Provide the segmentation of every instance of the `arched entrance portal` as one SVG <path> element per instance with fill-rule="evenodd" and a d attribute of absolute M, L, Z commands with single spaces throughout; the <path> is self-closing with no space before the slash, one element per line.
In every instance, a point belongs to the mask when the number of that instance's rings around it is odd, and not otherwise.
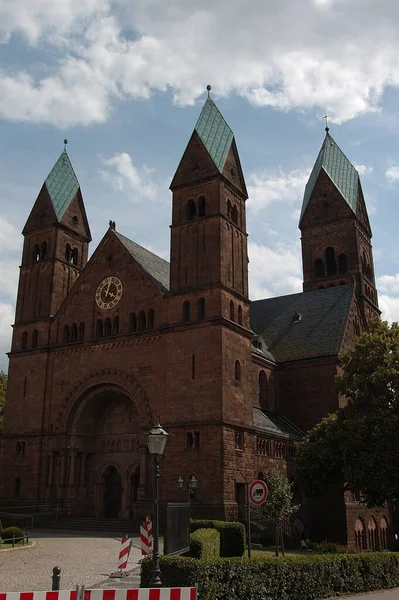
<path fill-rule="evenodd" d="M 109 466 L 106 470 L 102 478 L 104 486 L 104 517 L 109 518 L 115 518 L 119 517 L 121 507 L 122 495 L 122 487 L 121 476 L 114 466 Z"/>

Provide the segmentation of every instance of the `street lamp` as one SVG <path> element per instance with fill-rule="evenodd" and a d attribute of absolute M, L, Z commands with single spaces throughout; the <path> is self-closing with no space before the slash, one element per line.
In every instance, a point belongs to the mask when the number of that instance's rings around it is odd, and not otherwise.
<path fill-rule="evenodd" d="M 187 486 L 189 494 L 189 498 L 191 498 L 194 494 L 194 493 L 198 486 L 198 481 L 195 476 L 196 475 L 192 475 L 188 477 L 188 482 Z M 184 479 L 180 476 L 179 475 L 178 482 L 177 481 L 179 490 L 184 488 Z"/>
<path fill-rule="evenodd" d="M 154 470 L 154 521 L 153 525 L 154 537 L 152 571 L 150 583 L 151 587 L 161 587 L 162 583 L 160 577 L 159 550 L 159 479 L 160 475 L 159 462 L 159 457 L 163 455 L 165 451 L 167 441 L 169 434 L 160 426 L 159 417 L 157 417 L 157 424 L 148 433 L 148 446 L 149 452 L 154 458 L 155 463 Z"/>

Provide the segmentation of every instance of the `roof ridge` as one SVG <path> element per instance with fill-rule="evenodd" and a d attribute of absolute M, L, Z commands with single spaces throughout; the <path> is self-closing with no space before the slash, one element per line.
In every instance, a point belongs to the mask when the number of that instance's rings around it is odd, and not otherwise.
<path fill-rule="evenodd" d="M 196 123 L 194 130 L 200 138 L 213 162 L 221 174 L 223 170 L 224 166 L 229 149 L 234 138 L 233 132 L 220 111 L 212 99 L 208 97 L 205 102 Z"/>
<path fill-rule="evenodd" d="M 45 180 L 45 184 L 51 200 L 57 220 L 61 220 L 71 202 L 80 188 L 80 185 L 66 149 L 64 149 L 50 171 Z M 67 167 L 65 170 L 63 167 Z"/>

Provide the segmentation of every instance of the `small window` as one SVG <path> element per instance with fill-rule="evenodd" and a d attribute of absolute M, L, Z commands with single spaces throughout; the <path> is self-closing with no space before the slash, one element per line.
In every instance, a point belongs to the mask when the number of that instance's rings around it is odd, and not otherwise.
<path fill-rule="evenodd" d="M 231 218 L 232 206 L 230 199 L 227 199 L 226 206 L 227 215 L 229 219 Z"/>
<path fill-rule="evenodd" d="M 145 330 L 146 328 L 146 317 L 145 312 L 141 310 L 138 315 L 138 330 L 141 331 Z"/>
<path fill-rule="evenodd" d="M 198 449 L 200 446 L 200 432 L 198 431 L 189 431 L 191 432 L 187 432 L 186 441 L 186 445 L 188 449 Z"/>
<path fill-rule="evenodd" d="M 78 249 L 75 247 L 72 252 L 71 257 L 71 263 L 74 265 L 78 265 Z"/>
<path fill-rule="evenodd" d="M 150 329 L 154 329 L 154 310 L 152 309 L 151 308 L 148 312 L 147 328 Z"/>
<path fill-rule="evenodd" d="M 68 325 L 65 325 L 63 331 L 63 342 L 65 343 L 69 343 L 70 339 L 70 329 Z"/>
<path fill-rule="evenodd" d="M 185 301 L 183 304 L 183 322 L 189 322 L 190 320 L 190 303 L 189 301 Z"/>
<path fill-rule="evenodd" d="M 76 342 L 78 338 L 78 331 L 77 324 L 75 323 L 73 323 L 70 330 L 70 341 L 72 342 Z"/>
<path fill-rule="evenodd" d="M 346 273 L 347 271 L 347 259 L 345 254 L 340 254 L 338 258 L 338 267 L 339 273 Z"/>
<path fill-rule="evenodd" d="M 115 335 L 119 334 L 119 316 L 115 316 L 112 323 L 112 331 L 113 335 Z"/>
<path fill-rule="evenodd" d="M 72 222 L 74 226 L 77 226 L 78 224 L 78 218 L 75 214 L 72 218 Z"/>
<path fill-rule="evenodd" d="M 238 322 L 241 326 L 243 324 L 242 315 L 242 308 L 240 304 L 238 307 Z"/>
<path fill-rule="evenodd" d="M 200 298 L 198 301 L 198 320 L 202 320 L 205 319 L 205 300 L 204 298 Z"/>
<path fill-rule="evenodd" d="M 112 331 L 111 319 L 110 318 L 106 318 L 104 324 L 104 336 L 106 337 L 111 335 Z"/>
<path fill-rule="evenodd" d="M 137 322 L 136 313 L 134 312 L 132 313 L 130 313 L 129 320 L 129 332 L 131 333 L 136 332 L 137 328 Z"/>
<path fill-rule="evenodd" d="M 25 330 L 22 334 L 21 341 L 21 350 L 25 350 L 27 347 L 27 337 L 28 335 L 26 331 Z"/>
<path fill-rule="evenodd" d="M 19 477 L 16 477 L 14 481 L 14 497 L 19 497 L 20 495 L 21 485 L 21 481 Z"/>
<path fill-rule="evenodd" d="M 35 244 L 32 251 L 32 262 L 38 262 L 40 259 L 40 250 L 38 244 Z"/>
<path fill-rule="evenodd" d="M 38 344 L 38 331 L 39 330 L 35 329 L 32 334 L 32 348 L 37 348 Z"/>
<path fill-rule="evenodd" d="M 262 409 L 267 410 L 269 409 L 268 390 L 268 380 L 265 371 L 261 370 L 259 373 L 258 381 L 259 387 L 259 404 Z"/>
<path fill-rule="evenodd" d="M 244 449 L 244 436 L 243 432 L 240 431 L 235 433 L 235 449 L 238 450 L 243 451 Z"/>
<path fill-rule="evenodd" d="M 241 381 L 241 365 L 239 360 L 236 360 L 235 363 L 235 380 L 239 382 Z"/>
<path fill-rule="evenodd" d="M 65 258 L 66 262 L 70 263 L 72 258 L 72 250 L 70 245 L 69 242 L 66 246 L 65 254 Z"/>
<path fill-rule="evenodd" d="M 317 278 L 321 278 L 325 276 L 325 271 L 324 264 L 322 260 L 323 259 L 318 258 L 315 262 L 315 277 Z"/>
<path fill-rule="evenodd" d="M 191 220 L 195 219 L 196 215 L 196 206 L 194 200 L 190 199 L 187 203 L 187 220 Z"/>
<path fill-rule="evenodd" d="M 233 321 L 235 320 L 235 313 L 234 306 L 234 302 L 231 300 L 229 305 L 230 309 L 230 320 Z"/>
<path fill-rule="evenodd" d="M 45 240 L 44 242 L 42 242 L 40 250 L 40 259 L 42 260 L 46 260 L 47 258 L 47 244 Z"/>
<path fill-rule="evenodd" d="M 233 223 L 237 224 L 238 222 L 238 212 L 237 207 L 238 206 L 234 205 L 231 212 L 231 218 L 233 222 Z"/>
<path fill-rule="evenodd" d="M 85 324 L 84 322 L 80 322 L 79 327 L 79 340 L 82 341 L 84 340 L 85 328 Z"/>
<path fill-rule="evenodd" d="M 25 454 L 25 441 L 18 441 L 16 444 L 16 455 L 19 456 L 24 456 Z"/>
<path fill-rule="evenodd" d="M 201 196 L 198 201 L 198 213 L 200 217 L 202 217 L 206 215 L 206 200 L 204 196 Z"/>
<path fill-rule="evenodd" d="M 103 337 L 103 323 L 101 319 L 99 319 L 97 320 L 96 329 L 96 337 L 99 338 L 99 337 Z"/>
<path fill-rule="evenodd" d="M 335 258 L 335 253 L 334 248 L 330 247 L 328 247 L 325 252 L 327 275 L 335 275 L 337 272 L 337 266 Z"/>

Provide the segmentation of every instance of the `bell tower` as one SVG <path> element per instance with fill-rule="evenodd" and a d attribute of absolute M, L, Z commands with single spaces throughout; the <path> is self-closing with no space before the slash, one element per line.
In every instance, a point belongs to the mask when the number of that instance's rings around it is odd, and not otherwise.
<path fill-rule="evenodd" d="M 79 184 L 66 150 L 67 140 L 64 140 L 64 149 L 44 182 L 23 230 L 24 242 L 18 290 L 14 331 L 13 350 L 30 348 L 30 339 L 33 334 L 29 330 L 36 326 L 32 323 L 46 320 L 57 311 L 87 261 L 89 244 L 91 236 Z M 33 339 L 32 346 L 37 347 L 38 341 Z"/>
<path fill-rule="evenodd" d="M 359 176 L 358 172 L 341 150 L 326 128 L 326 135 L 305 189 L 299 225 L 301 233 L 304 291 L 351 283 L 355 283 L 358 303 L 366 325 L 380 314 L 374 272 L 371 240 L 372 234 Z"/>
<path fill-rule="evenodd" d="M 238 295 L 244 299 L 248 299 L 248 266 L 245 203 L 248 197 L 233 132 L 209 95 L 210 86 L 208 86 L 208 95 L 188 144 L 170 186 L 173 196 L 171 235 L 171 292 L 175 294 L 222 286 L 229 294 Z"/>

